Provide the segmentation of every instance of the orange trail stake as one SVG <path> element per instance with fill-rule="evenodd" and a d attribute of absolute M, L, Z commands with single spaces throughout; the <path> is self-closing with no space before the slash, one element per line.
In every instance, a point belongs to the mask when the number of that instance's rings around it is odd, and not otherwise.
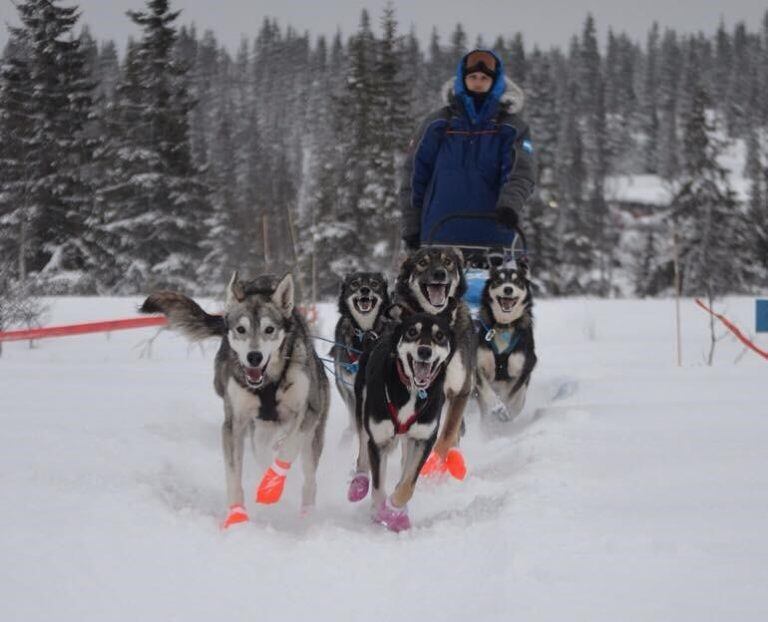
<path fill-rule="evenodd" d="M 286 477 L 292 463 L 275 459 L 271 467 L 269 467 L 265 473 L 257 490 L 256 497 L 256 502 L 264 504 L 272 504 L 279 501 L 283 493 Z"/>

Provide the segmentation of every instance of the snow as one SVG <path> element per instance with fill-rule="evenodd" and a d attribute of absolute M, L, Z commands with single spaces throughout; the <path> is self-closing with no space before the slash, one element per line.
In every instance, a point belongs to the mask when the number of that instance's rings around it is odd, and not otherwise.
<path fill-rule="evenodd" d="M 766 363 L 728 337 L 718 344 L 714 368 L 702 364 L 708 345 L 708 317 L 689 300 L 683 302 L 684 368 L 674 366 L 674 303 L 669 300 L 570 300 L 537 301 L 536 332 L 540 359 L 524 414 L 508 427 L 483 428 L 471 413 L 463 446 L 470 471 L 465 482 L 420 482 L 410 508 L 415 529 L 397 536 L 369 523 L 366 501 L 353 507 L 345 496 L 354 447 L 339 444 L 348 417 L 335 393 L 319 475 L 318 508 L 310 518 L 299 518 L 300 472 L 290 474 L 283 502 L 273 507 L 249 506 L 251 522 L 222 533 L 217 527 L 226 507 L 219 433 L 223 410 L 211 387 L 215 342 L 191 346 L 180 337 L 163 331 L 143 358 L 152 329 L 40 341 L 33 350 L 25 343 L 5 343 L 0 363 L 0 495 L 0 618 L 11 621 L 87 620 L 413 620 L 764 620 L 768 614 L 768 472 L 765 455 L 768 433 L 765 399 Z M 51 324 L 133 316 L 139 298 L 57 298 L 48 300 Z M 733 297 L 716 306 L 749 333 L 754 329 L 754 300 Z M 319 332 L 330 336 L 335 318 L 331 304 L 322 306 Z M 246 464 L 244 485 L 251 492 L 261 474 L 252 460 Z"/>

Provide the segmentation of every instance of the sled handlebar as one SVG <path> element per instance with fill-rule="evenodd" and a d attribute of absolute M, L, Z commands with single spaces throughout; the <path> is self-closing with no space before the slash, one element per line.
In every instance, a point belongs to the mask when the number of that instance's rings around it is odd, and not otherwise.
<path fill-rule="evenodd" d="M 430 230 L 426 240 L 426 244 L 432 244 L 434 236 L 439 229 L 448 222 L 454 220 L 486 220 L 493 221 L 500 225 L 498 216 L 494 213 L 459 212 L 445 216 L 433 225 Z M 528 250 L 527 241 L 525 235 L 519 226 L 510 229 L 515 233 L 515 238 L 519 237 L 522 243 L 522 251 L 523 255 L 528 255 Z M 462 247 L 461 243 L 454 246 Z M 511 246 L 514 247 L 514 239 Z"/>

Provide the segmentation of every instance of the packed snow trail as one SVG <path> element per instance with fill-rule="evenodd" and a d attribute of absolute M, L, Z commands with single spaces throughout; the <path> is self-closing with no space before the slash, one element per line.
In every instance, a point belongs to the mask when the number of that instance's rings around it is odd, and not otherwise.
<path fill-rule="evenodd" d="M 730 341 L 720 342 L 713 369 L 701 364 L 707 343 L 707 319 L 691 303 L 685 305 L 684 369 L 674 367 L 674 321 L 672 301 L 537 301 L 536 332 L 539 360 L 524 413 L 509 425 L 482 426 L 473 412 L 462 445 L 469 469 L 466 481 L 420 482 L 410 506 L 414 529 L 398 536 L 370 523 L 367 501 L 353 506 L 345 497 L 355 446 L 339 442 L 349 418 L 335 392 L 319 476 L 318 507 L 310 518 L 299 517 L 300 473 L 290 475 L 281 503 L 268 507 L 247 503 L 251 521 L 222 533 L 217 527 L 226 510 L 220 440 L 222 407 L 211 386 L 215 342 L 191 347 L 179 336 L 163 332 L 152 344 L 152 358 L 139 357 L 154 330 L 51 340 L 30 350 L 25 343 L 6 344 L 0 362 L 0 494 L 0 618 L 4 620 L 212 620 L 362 619 L 519 620 L 764 620 L 768 614 L 768 535 L 766 368 L 764 361 L 747 356 L 734 366 L 742 347 Z M 135 309 L 138 299 L 53 299 L 50 323 L 121 317 Z M 728 316 L 749 327 L 752 300 L 730 299 Z M 249 457 L 243 474 L 251 495 L 263 470 Z M 319 332 L 330 336 L 335 316 L 330 304 L 322 308 Z"/>

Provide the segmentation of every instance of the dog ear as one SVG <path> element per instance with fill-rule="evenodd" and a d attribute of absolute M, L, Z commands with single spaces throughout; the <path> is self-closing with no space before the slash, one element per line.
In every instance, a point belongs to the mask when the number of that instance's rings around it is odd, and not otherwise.
<path fill-rule="evenodd" d="M 242 302 L 245 298 L 245 293 L 243 283 L 239 280 L 238 273 L 235 269 L 228 284 L 226 294 L 226 304 L 229 305 L 238 302 Z"/>
<path fill-rule="evenodd" d="M 272 300 L 281 310 L 283 315 L 287 317 L 291 315 L 294 307 L 294 281 L 291 273 L 289 272 L 280 281 L 272 295 Z"/>
<path fill-rule="evenodd" d="M 401 323 L 405 313 L 405 309 L 402 305 L 398 303 L 394 303 L 387 308 L 384 313 L 385 317 L 390 320 L 397 323 Z"/>
<path fill-rule="evenodd" d="M 456 255 L 456 259 L 460 270 L 463 270 L 465 266 L 465 259 L 462 250 L 458 247 L 453 247 L 453 249 Z"/>
<path fill-rule="evenodd" d="M 523 277 L 528 278 L 529 272 L 529 263 L 527 257 L 521 257 L 520 259 L 516 260 L 516 264 L 517 270 Z"/>

